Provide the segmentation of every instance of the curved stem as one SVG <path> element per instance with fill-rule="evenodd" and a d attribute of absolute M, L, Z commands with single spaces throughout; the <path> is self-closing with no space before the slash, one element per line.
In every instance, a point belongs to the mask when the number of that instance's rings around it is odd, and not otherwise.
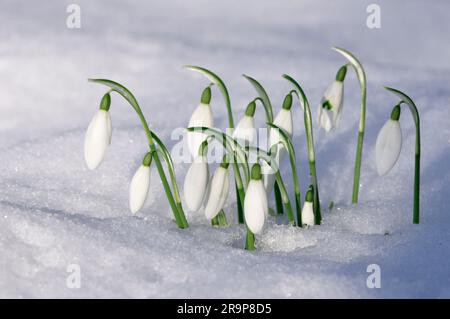
<path fill-rule="evenodd" d="M 294 188 L 296 207 L 296 212 L 299 228 L 302 225 L 301 220 L 301 197 L 300 186 L 296 164 L 296 160 L 295 151 L 291 139 L 286 131 L 280 127 L 272 123 L 267 123 L 268 126 L 274 129 L 277 129 L 281 137 L 281 142 L 287 150 L 289 154 L 290 164 L 292 173 Z"/>
<path fill-rule="evenodd" d="M 295 79 L 288 75 L 284 73 L 283 77 L 291 83 L 294 87 L 298 93 L 296 97 L 301 97 L 300 104 L 303 110 L 304 114 L 304 124 L 305 128 L 308 153 L 309 168 L 310 172 L 311 182 L 314 187 L 314 206 L 315 224 L 320 225 L 322 220 L 321 213 L 321 208 L 319 195 L 319 191 L 318 180 L 315 162 L 315 155 L 312 124 L 312 119 L 311 112 L 308 100 L 302 88 Z"/>
<path fill-rule="evenodd" d="M 243 77 L 247 79 L 255 89 L 256 90 L 263 105 L 266 113 L 266 118 L 268 122 L 273 122 L 273 110 L 271 102 L 265 89 L 264 88 L 258 81 L 251 77 L 247 75 L 243 74 Z"/>
<path fill-rule="evenodd" d="M 332 49 L 338 52 L 344 56 L 349 62 L 353 66 L 360 84 L 361 92 L 361 109 L 359 125 L 358 132 L 358 137 L 355 162 L 354 175 L 352 198 L 352 203 L 357 203 L 358 201 L 360 182 L 359 184 L 360 176 L 363 144 L 365 129 L 366 103 L 366 96 L 367 92 L 366 83 L 366 77 L 365 72 L 362 65 L 359 61 L 353 54 L 346 50 L 341 48 L 333 47 Z"/>
<path fill-rule="evenodd" d="M 182 222 L 187 219 L 185 218 L 184 213 L 180 208 L 175 201 L 162 166 L 152 135 L 147 122 L 139 105 L 136 99 L 132 93 L 126 88 L 122 85 L 116 82 L 110 80 L 104 79 L 89 79 L 90 82 L 99 83 L 107 86 L 114 91 L 120 94 L 131 105 L 138 115 L 147 138 L 150 150 L 154 153 L 154 160 L 160 177 L 165 191 L 165 193 L 170 205 L 177 224 L 180 228 L 184 228 L 188 227 L 187 222 Z"/>
<path fill-rule="evenodd" d="M 420 120 L 419 113 L 417 107 L 413 101 L 409 96 L 402 92 L 396 89 L 388 87 L 385 87 L 385 89 L 391 92 L 401 99 L 403 103 L 407 104 L 412 114 L 415 124 L 416 129 L 415 152 L 415 162 L 414 185 L 414 191 L 413 214 L 413 224 L 419 224 L 420 220 L 420 153 L 421 155 Z"/>
<path fill-rule="evenodd" d="M 280 171 L 278 167 L 272 167 L 274 165 L 272 157 L 269 153 L 264 151 L 257 147 L 249 146 L 245 148 L 250 151 L 256 152 L 258 159 L 263 160 L 270 166 L 276 171 L 276 180 L 280 188 L 280 192 L 283 203 L 286 209 L 289 222 L 294 226 L 296 225 L 294 214 L 292 208 L 287 190 L 283 181 Z M 301 222 L 301 217 L 300 220 Z"/>

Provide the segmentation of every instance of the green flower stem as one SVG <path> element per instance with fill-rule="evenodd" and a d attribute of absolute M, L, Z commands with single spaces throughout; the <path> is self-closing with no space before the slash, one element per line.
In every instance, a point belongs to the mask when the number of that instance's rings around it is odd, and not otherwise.
<path fill-rule="evenodd" d="M 221 92 L 224 99 L 227 110 L 229 126 L 229 128 L 234 128 L 233 112 L 231 106 L 231 100 L 229 95 L 228 90 L 225 84 L 221 78 L 211 71 L 209 70 L 198 66 L 186 65 L 185 68 L 194 71 L 198 72 L 202 74 L 208 78 L 208 80 L 217 85 L 217 86 Z M 239 189 L 237 183 L 235 186 L 237 203 L 238 215 L 238 222 L 242 224 L 244 223 L 243 207 L 238 199 L 239 197 Z"/>
<path fill-rule="evenodd" d="M 276 206 L 277 214 L 279 215 L 283 215 L 284 213 L 282 199 L 280 188 L 278 184 L 278 181 L 275 181 L 274 188 L 274 195 Z"/>
<path fill-rule="evenodd" d="M 89 79 L 90 82 L 99 83 L 107 86 L 119 94 L 133 107 L 139 117 L 147 138 L 150 150 L 154 153 L 154 160 L 168 200 L 178 227 L 183 228 L 187 228 L 188 224 L 181 206 L 176 203 L 165 174 L 162 164 L 158 155 L 157 149 L 146 119 L 135 97 L 129 90 L 119 83 L 105 79 Z M 176 184 L 176 180 L 172 178 L 172 184 Z"/>
<path fill-rule="evenodd" d="M 225 210 L 221 210 L 211 221 L 212 226 L 223 227 L 229 226 L 228 225 L 228 224 L 225 212 L 223 211 Z"/>
<path fill-rule="evenodd" d="M 276 171 L 276 180 L 280 188 L 280 196 L 285 207 L 290 224 L 295 226 L 296 224 L 294 215 L 290 201 L 289 196 L 278 167 L 272 167 L 274 166 L 272 157 L 270 153 L 264 151 L 257 147 L 253 146 L 247 146 L 246 149 L 252 152 L 256 152 L 258 159 L 263 160 Z"/>
<path fill-rule="evenodd" d="M 302 227 L 301 218 L 301 197 L 300 186 L 296 164 L 296 159 L 294 147 L 288 133 L 283 129 L 276 125 L 272 123 L 267 123 L 269 127 L 273 129 L 277 129 L 281 137 L 281 142 L 288 152 L 290 161 L 291 170 L 292 172 L 294 189 L 296 206 L 297 224 L 300 227 Z"/>
<path fill-rule="evenodd" d="M 238 163 L 239 161 L 244 170 L 244 173 L 246 178 L 246 182 L 245 186 L 247 186 L 250 180 L 250 172 L 245 151 L 241 147 L 237 141 L 225 133 L 219 131 L 215 129 L 206 127 L 190 127 L 186 130 L 191 131 L 200 131 L 206 134 L 215 138 L 222 144 L 229 154 L 233 155 L 232 161 L 237 191 L 237 200 L 240 204 L 242 208 L 244 207 L 245 193 L 241 175 Z M 254 241 L 254 235 L 247 227 L 247 234 L 245 246 L 245 250 L 255 250 Z"/>
<path fill-rule="evenodd" d="M 413 101 L 409 96 L 402 92 L 396 89 L 388 87 L 384 87 L 389 91 L 399 97 L 403 103 L 407 104 L 412 114 L 415 124 L 416 129 L 415 152 L 415 159 L 414 182 L 414 190 L 413 213 L 413 224 L 419 224 L 420 220 L 420 153 L 421 155 L 420 120 L 419 113 L 417 107 Z"/>
<path fill-rule="evenodd" d="M 262 85 L 255 79 L 247 75 L 243 74 L 243 77 L 249 81 L 254 88 L 258 94 L 258 98 L 261 102 L 265 110 L 266 116 L 266 122 L 271 123 L 273 122 L 273 108 L 269 97 L 266 91 Z M 283 215 L 283 207 L 282 198 L 279 186 L 276 180 L 274 187 L 274 195 L 276 206 L 278 216 L 279 215 Z"/>
<path fill-rule="evenodd" d="M 359 125 L 358 132 L 358 138 L 354 171 L 354 176 L 352 198 L 352 203 L 357 203 L 359 194 L 360 182 L 359 183 L 362 157 L 363 144 L 365 129 L 366 103 L 367 88 L 366 87 L 366 77 L 365 72 L 362 65 L 359 61 L 353 54 L 348 51 L 341 48 L 333 47 L 332 49 L 338 52 L 344 56 L 350 63 L 353 67 L 355 71 L 360 84 L 361 92 L 361 109 Z"/>
<path fill-rule="evenodd" d="M 308 155 L 309 167 L 311 180 L 314 190 L 314 209 L 315 221 L 316 225 L 320 225 L 322 220 L 321 213 L 321 208 L 319 195 L 319 191 L 318 180 L 315 162 L 315 155 L 312 124 L 312 119 L 311 112 L 308 100 L 303 90 L 296 80 L 290 76 L 284 73 L 283 77 L 287 80 L 293 85 L 297 92 L 297 97 L 301 97 L 300 103 L 304 113 L 304 121 L 306 136 Z"/>

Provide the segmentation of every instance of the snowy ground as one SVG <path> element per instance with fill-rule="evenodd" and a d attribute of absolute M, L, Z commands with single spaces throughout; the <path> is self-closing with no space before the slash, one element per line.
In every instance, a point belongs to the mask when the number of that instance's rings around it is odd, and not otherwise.
<path fill-rule="evenodd" d="M 450 243 L 448 199 L 450 195 L 449 142 L 450 23 L 447 18 L 450 4 L 446 1 L 367 1 L 126 1 L 78 1 L 82 10 L 82 29 L 66 29 L 66 6 L 74 1 L 44 1 L 36 3 L 0 0 L 0 152 L 0 297 L 317 297 L 450 297 Z M 151 194 L 143 212 L 132 217 L 128 209 L 128 183 L 145 150 L 145 138 L 131 109 L 115 95 L 112 108 L 115 135 L 105 163 L 95 172 L 88 171 L 82 157 L 84 132 L 104 90 L 100 86 L 87 83 L 88 76 L 110 78 L 129 86 L 141 103 L 153 129 L 172 146 L 177 142 L 169 140 L 173 128 L 185 126 L 206 82 L 202 77 L 181 69 L 182 64 L 198 64 L 216 71 L 228 84 L 237 119 L 255 92 L 240 75 L 251 74 L 265 85 L 277 109 L 289 88 L 279 75 L 289 72 L 303 84 L 316 115 L 316 104 L 344 59 L 329 49 L 334 44 L 354 51 L 365 65 L 368 78 L 368 107 L 360 205 L 349 205 L 360 93 L 353 72 L 348 76 L 342 127 L 332 136 L 315 130 L 318 171 L 324 208 L 332 199 L 336 204 L 332 212 L 324 211 L 324 225 L 305 231 L 272 222 L 258 241 L 259 250 L 253 254 L 242 250 L 244 231 L 235 225 L 225 229 L 212 229 L 202 215 L 188 214 L 191 228 L 180 231 L 173 222 L 159 181 L 152 179 Z M 375 137 L 396 101 L 381 85 L 397 87 L 415 98 L 422 115 L 422 224 L 411 225 L 414 130 L 411 117 L 406 111 L 401 120 L 404 131 L 404 148 L 396 166 L 387 177 L 377 178 L 373 162 Z M 299 109 L 295 108 L 295 140 L 304 191 L 307 171 L 304 134 Z M 373 30 L 366 27 L 366 6 L 374 2 L 381 6 L 382 28 Z M 381 289 L 367 289 L 368 264 L 379 264 L 383 276 Z M 81 268 L 81 289 L 69 289 L 66 285 L 67 265 L 78 264 Z M 216 90 L 214 110 L 217 126 L 226 127 L 226 112 Z M 181 186 L 188 164 L 178 164 L 175 171 Z M 234 200 L 228 201 L 226 212 L 234 211 Z"/>

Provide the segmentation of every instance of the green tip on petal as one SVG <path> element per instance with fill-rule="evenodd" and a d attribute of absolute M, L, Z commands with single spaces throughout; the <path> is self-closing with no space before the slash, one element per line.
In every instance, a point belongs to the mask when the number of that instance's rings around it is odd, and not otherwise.
<path fill-rule="evenodd" d="M 305 196 L 305 201 L 309 202 L 313 202 L 314 195 L 313 192 L 313 186 L 311 185 L 308 189 L 308 190 Z"/>
<path fill-rule="evenodd" d="M 253 165 L 251 171 L 251 179 L 254 180 L 261 180 L 262 177 L 261 172 L 261 168 L 260 164 L 257 163 Z"/>
<path fill-rule="evenodd" d="M 144 157 L 142 163 L 142 165 L 148 167 L 150 166 L 152 161 L 152 157 L 153 157 L 151 152 L 148 152 Z"/>
<path fill-rule="evenodd" d="M 229 157 L 228 155 L 224 155 L 222 159 L 222 161 L 220 165 L 220 167 L 227 169 L 228 169 L 229 165 Z"/>
<path fill-rule="evenodd" d="M 343 65 L 338 71 L 336 75 L 336 81 L 343 82 L 345 78 L 347 71 L 347 66 L 345 65 Z"/>
<path fill-rule="evenodd" d="M 256 107 L 256 103 L 255 100 L 251 102 L 250 102 L 247 107 L 245 113 L 245 115 L 252 117 L 254 116 Z"/>
<path fill-rule="evenodd" d="M 332 105 L 329 100 L 327 100 L 322 103 L 322 107 L 328 110 L 331 110 L 332 109 Z"/>
<path fill-rule="evenodd" d="M 292 96 L 290 92 L 285 98 L 283 104 L 283 109 L 288 110 L 290 110 L 292 106 Z"/>
<path fill-rule="evenodd" d="M 207 155 L 208 147 L 208 141 L 206 140 L 204 141 L 203 141 L 199 148 L 199 150 L 198 155 L 201 156 L 205 156 Z"/>
<path fill-rule="evenodd" d="M 400 104 L 397 104 L 392 110 L 391 115 L 391 119 L 397 121 L 398 121 L 400 117 L 401 109 Z"/>
<path fill-rule="evenodd" d="M 210 85 L 203 90 L 203 92 L 201 98 L 201 103 L 204 104 L 210 104 L 211 96 L 211 90 Z"/>
<path fill-rule="evenodd" d="M 100 109 L 102 110 L 109 111 L 111 103 L 111 98 L 109 93 L 106 93 L 102 98 L 102 99 L 100 103 Z"/>

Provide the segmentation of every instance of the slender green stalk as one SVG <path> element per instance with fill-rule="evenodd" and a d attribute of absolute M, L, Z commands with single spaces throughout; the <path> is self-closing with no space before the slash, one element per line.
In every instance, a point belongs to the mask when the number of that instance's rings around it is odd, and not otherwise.
<path fill-rule="evenodd" d="M 211 225 L 214 226 L 219 227 L 223 227 L 228 226 L 228 224 L 225 212 L 222 209 L 211 221 Z"/>
<path fill-rule="evenodd" d="M 353 54 L 346 50 L 341 48 L 333 47 L 332 49 L 338 52 L 344 56 L 350 63 L 353 66 L 360 84 L 361 92 L 361 109 L 359 125 L 358 132 L 358 140 L 357 144 L 355 164 L 354 173 L 353 190 L 352 195 L 352 203 L 357 203 L 359 194 L 360 182 L 359 183 L 362 157 L 363 143 L 365 128 L 366 104 L 366 97 L 367 93 L 366 82 L 366 77 L 365 72 L 362 65 L 359 61 Z"/>
<path fill-rule="evenodd" d="M 283 77 L 291 83 L 294 87 L 297 92 L 297 97 L 301 97 L 300 104 L 302 109 L 304 113 L 304 121 L 306 136 L 308 155 L 309 166 L 311 181 L 311 183 L 314 187 L 314 209 L 315 221 L 316 225 L 320 225 L 322 220 L 321 213 L 321 208 L 319 195 L 319 191 L 318 180 L 315 162 L 315 155 L 312 124 L 312 119 L 311 112 L 308 100 L 303 90 L 296 80 L 290 76 L 284 73 Z"/>
<path fill-rule="evenodd" d="M 277 129 L 281 137 L 281 142 L 288 152 L 289 156 L 291 169 L 292 173 L 296 205 L 297 225 L 302 228 L 301 219 L 301 197 L 300 186 L 296 164 L 296 159 L 294 147 L 291 139 L 286 131 L 280 127 L 272 123 L 267 123 L 269 127 L 273 129 Z"/>
<path fill-rule="evenodd" d="M 401 99 L 403 103 L 407 104 L 412 114 L 415 124 L 416 129 L 415 152 L 415 159 L 414 182 L 414 189 L 413 212 L 413 224 L 419 224 L 420 220 L 420 153 L 421 155 L 420 120 L 419 113 L 417 107 L 413 101 L 409 96 L 402 92 L 396 89 L 388 87 L 385 87 L 385 89 L 391 92 Z"/>
<path fill-rule="evenodd" d="M 207 69 L 198 66 L 186 65 L 185 68 L 194 71 L 198 72 L 202 74 L 208 78 L 212 83 L 216 84 L 221 92 L 224 99 L 227 110 L 229 126 L 229 128 L 234 128 L 233 112 L 231 106 L 231 100 L 229 95 L 228 90 L 225 84 L 221 78 L 211 71 Z M 244 223 L 244 218 L 243 207 L 239 201 L 239 190 L 237 185 L 235 185 L 237 203 L 238 215 L 238 223 Z"/>
<path fill-rule="evenodd" d="M 158 155 L 158 150 L 156 147 L 151 131 L 140 107 L 139 104 L 134 96 L 129 90 L 119 83 L 105 79 L 89 79 L 90 82 L 99 83 L 110 87 L 112 91 L 119 93 L 131 105 L 138 115 L 147 138 L 150 150 L 154 153 L 154 160 L 168 200 L 172 210 L 177 225 L 181 228 L 187 228 L 188 224 L 181 206 L 177 204 L 175 200 L 169 185 L 160 159 Z M 172 184 L 176 184 L 176 180 L 171 176 Z M 163 144 L 159 139 L 159 145 Z"/>
<path fill-rule="evenodd" d="M 271 123 L 273 122 L 273 108 L 269 97 L 266 91 L 262 85 L 255 79 L 247 75 L 243 74 L 243 77 L 249 81 L 254 88 L 258 94 L 259 98 L 261 101 L 265 110 L 266 116 L 266 122 Z M 278 216 L 279 215 L 283 215 L 283 207 L 282 198 L 279 186 L 277 180 L 274 185 L 274 195 L 276 206 Z"/>

